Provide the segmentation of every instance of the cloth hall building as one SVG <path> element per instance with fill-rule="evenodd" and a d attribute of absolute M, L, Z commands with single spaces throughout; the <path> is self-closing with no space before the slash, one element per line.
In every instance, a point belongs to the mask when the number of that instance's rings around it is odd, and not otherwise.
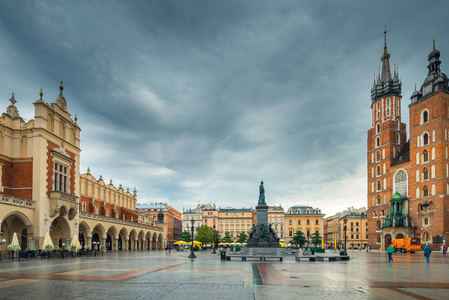
<path fill-rule="evenodd" d="M 76 234 L 82 245 L 103 245 L 110 250 L 139 250 L 162 249 L 166 241 L 166 224 L 163 220 L 163 215 L 156 222 L 139 214 L 136 209 L 137 191 L 124 190 L 121 185 L 117 189 L 112 183 L 106 184 L 101 177 L 97 180 L 89 173 L 80 175 L 80 135 L 81 129 L 68 111 L 61 81 L 59 94 L 54 103 L 46 103 L 42 98 L 42 90 L 38 100 L 34 102 L 35 112 L 34 119 L 26 121 L 20 116 L 13 93 L 6 111 L 0 118 L 0 212 L 1 238 L 7 241 L 0 245 L 0 251 L 5 250 L 12 240 L 13 234 L 17 233 L 22 250 L 42 249 L 44 238 L 47 232 L 50 234 L 54 247 L 67 249 Z"/>
<path fill-rule="evenodd" d="M 449 136 L 449 99 L 448 78 L 440 69 L 440 52 L 435 49 L 435 40 L 432 50 L 428 56 L 428 69 L 427 76 L 420 88 L 412 93 L 408 107 L 408 114 L 402 111 L 401 83 L 396 65 L 391 69 L 387 47 L 385 30 L 385 41 L 384 52 L 381 58 L 382 69 L 379 75 L 375 78 L 371 93 L 372 127 L 368 130 L 367 149 L 367 178 L 368 190 L 367 199 L 368 209 L 367 213 L 369 238 L 368 243 L 371 248 L 385 250 L 393 239 L 405 237 L 421 237 L 422 244 L 429 244 L 435 249 L 440 249 L 449 232 L 449 160 L 448 156 Z M 407 140 L 407 129 L 401 118 L 402 115 L 409 115 L 409 137 Z"/>

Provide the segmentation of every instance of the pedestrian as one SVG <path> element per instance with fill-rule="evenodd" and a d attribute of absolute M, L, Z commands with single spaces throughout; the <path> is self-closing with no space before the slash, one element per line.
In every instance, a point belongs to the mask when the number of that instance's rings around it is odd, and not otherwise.
<path fill-rule="evenodd" d="M 168 244 L 168 251 L 170 255 L 171 253 L 171 244 Z"/>
<path fill-rule="evenodd" d="M 165 250 L 166 255 L 168 250 L 168 245 L 166 245 Z"/>
<path fill-rule="evenodd" d="M 393 262 L 392 254 L 394 253 L 394 249 L 391 244 L 390 244 L 388 248 L 387 247 L 387 251 L 389 258 L 389 263 L 390 261 Z"/>
<path fill-rule="evenodd" d="M 424 249 L 424 251 L 423 249 L 424 255 L 427 261 L 428 264 L 429 262 L 430 257 L 432 250 L 432 249 L 429 244 L 427 244 Z"/>
<path fill-rule="evenodd" d="M 443 255 L 445 255 L 447 251 L 447 246 L 445 245 L 443 245 Z"/>

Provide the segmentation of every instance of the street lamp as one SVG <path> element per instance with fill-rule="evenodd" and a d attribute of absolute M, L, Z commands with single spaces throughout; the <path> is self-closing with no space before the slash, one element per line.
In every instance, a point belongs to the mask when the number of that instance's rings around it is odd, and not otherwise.
<path fill-rule="evenodd" d="M 309 239 L 310 235 L 310 231 L 311 230 L 307 229 L 307 234 L 308 248 L 310 248 L 310 240 Z"/>
<path fill-rule="evenodd" d="M 216 237 L 215 224 L 213 226 L 213 250 L 212 254 L 216 254 L 216 250 L 215 248 L 216 244 L 215 246 Z"/>
<path fill-rule="evenodd" d="M 191 231 L 192 241 L 191 248 L 191 252 L 189 256 L 189 258 L 196 258 L 196 255 L 195 257 L 193 246 L 195 245 L 193 244 L 194 238 L 194 222 L 195 222 L 193 218 L 191 220 Z"/>
<path fill-rule="evenodd" d="M 0 245 L 6 243 L 6 239 L 3 238 L 4 232 L 3 228 L 2 230 L 1 228 L 0 235 L 0 239 L 1 237 L 0 241 Z"/>
<path fill-rule="evenodd" d="M 345 245 L 344 252 L 346 256 L 347 254 L 346 241 L 346 237 L 347 223 L 348 219 L 347 221 L 346 215 L 343 220 L 344 224 L 344 235 Z"/>
<path fill-rule="evenodd" d="M 64 253 L 65 243 L 62 243 L 62 247 L 61 254 L 62 252 L 62 257 L 64 260 Z"/>

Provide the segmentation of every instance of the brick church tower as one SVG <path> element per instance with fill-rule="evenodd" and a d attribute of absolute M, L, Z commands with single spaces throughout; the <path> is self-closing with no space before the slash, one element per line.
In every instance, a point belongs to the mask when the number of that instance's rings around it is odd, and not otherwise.
<path fill-rule="evenodd" d="M 419 91 L 414 90 L 409 107 L 410 125 L 410 159 L 409 180 L 410 209 L 409 214 L 412 219 L 412 225 L 416 227 L 416 235 L 420 236 L 423 244 L 429 243 L 437 250 L 442 244 L 443 238 L 449 231 L 449 161 L 448 157 L 449 133 L 449 114 L 448 110 L 449 100 L 448 77 L 440 69 L 440 52 L 435 49 L 435 41 L 433 41 L 433 50 L 428 56 L 428 74 Z"/>
<path fill-rule="evenodd" d="M 428 74 L 420 89 L 413 92 L 409 106 L 410 139 L 406 142 L 406 126 L 401 121 L 401 86 L 396 69 L 391 77 L 389 62 L 390 55 L 387 51 L 385 35 L 385 46 L 382 58 L 382 70 L 380 75 L 376 78 L 371 93 L 372 107 L 372 128 L 368 130 L 368 153 L 367 176 L 368 190 L 367 197 L 368 243 L 371 248 L 385 250 L 392 239 L 406 237 L 420 237 L 422 245 L 429 244 L 435 249 L 439 249 L 446 241 L 449 230 L 449 99 L 448 77 L 440 69 L 440 53 L 433 43 L 433 51 L 429 54 Z"/>
<path fill-rule="evenodd" d="M 389 201 L 395 191 L 391 183 L 392 173 L 390 167 L 395 157 L 404 146 L 406 139 L 406 128 L 405 124 L 401 122 L 401 83 L 399 79 L 398 72 L 395 67 L 392 75 L 389 61 L 390 55 L 387 50 L 386 37 L 387 30 L 384 31 L 384 52 L 381 57 L 382 67 L 380 74 L 376 77 L 371 91 L 372 127 L 368 130 L 367 153 L 368 203 L 368 244 L 375 250 L 378 236 L 372 233 L 378 231 L 382 218 L 389 207 Z"/>

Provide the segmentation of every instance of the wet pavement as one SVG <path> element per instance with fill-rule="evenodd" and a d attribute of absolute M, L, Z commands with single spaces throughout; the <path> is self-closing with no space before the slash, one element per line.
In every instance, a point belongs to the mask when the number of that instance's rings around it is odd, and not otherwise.
<path fill-rule="evenodd" d="M 202 299 L 206 298 L 223 299 L 294 299 L 298 297 L 343 299 L 350 297 L 361 299 L 447 299 L 449 294 L 449 255 L 444 256 L 438 252 L 433 251 L 430 263 L 426 263 L 423 253 L 405 254 L 393 254 L 394 262 L 389 264 L 387 253 L 373 251 L 369 253 L 356 251 L 348 252 L 352 259 L 348 262 L 295 262 L 293 257 L 285 258 L 283 262 L 237 261 L 222 261 L 219 256 L 207 251 L 196 253 L 197 258 L 192 260 L 188 258 L 189 252 L 172 252 L 169 256 L 163 251 L 152 251 L 148 252 L 108 253 L 104 256 L 57 259 L 31 259 L 23 261 L 0 261 L 0 299 L 129 299 Z"/>

